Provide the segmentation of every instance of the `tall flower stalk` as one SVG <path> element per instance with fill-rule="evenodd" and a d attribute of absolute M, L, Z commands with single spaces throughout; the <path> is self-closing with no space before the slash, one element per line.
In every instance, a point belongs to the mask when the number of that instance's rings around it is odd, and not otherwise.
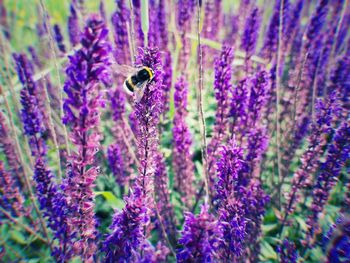
<path fill-rule="evenodd" d="M 174 125 L 173 130 L 173 158 L 172 160 L 175 177 L 174 178 L 174 187 L 182 196 L 182 200 L 188 208 L 192 204 L 192 200 L 194 193 L 194 165 L 192 159 L 191 147 L 192 143 L 192 139 L 187 122 L 186 124 L 187 108 L 188 84 L 184 77 L 182 75 L 178 80 L 175 85 L 174 101 L 176 110 L 173 122 Z"/>
<path fill-rule="evenodd" d="M 69 226 L 77 229 L 79 237 L 74 244 L 74 250 L 81 255 L 84 260 L 92 260 L 97 248 L 96 243 L 97 232 L 96 231 L 96 221 L 94 213 L 94 198 L 93 189 L 96 178 L 99 172 L 99 168 L 95 162 L 95 155 L 99 151 L 102 135 L 98 132 L 98 128 L 100 121 L 100 109 L 104 104 L 101 91 L 102 86 L 110 83 L 109 67 L 110 63 L 109 57 L 110 46 L 107 40 L 108 31 L 105 26 L 103 20 L 96 16 L 92 16 L 87 22 L 81 40 L 82 47 L 71 56 L 69 64 L 66 70 L 67 78 L 64 87 L 67 97 L 64 102 L 64 114 L 63 122 L 71 127 L 70 138 L 76 149 L 69 157 L 70 165 L 67 170 L 66 179 L 64 183 L 64 188 L 70 210 Z"/>
<path fill-rule="evenodd" d="M 25 134 L 29 139 L 32 154 L 35 158 L 34 171 L 34 180 L 36 184 L 36 193 L 43 215 L 48 221 L 48 225 L 54 233 L 54 238 L 58 240 L 58 245 L 53 246 L 52 254 L 57 260 L 62 261 L 69 259 L 72 255 L 71 244 L 71 237 L 75 234 L 67 225 L 67 205 L 66 200 L 60 190 L 54 179 L 54 177 L 47 164 L 47 149 L 43 134 L 45 130 L 42 121 L 42 116 L 38 106 L 36 95 L 36 86 L 30 71 L 28 71 L 25 63 L 26 59 L 23 55 L 15 56 L 17 66 L 17 70 L 24 89 L 21 90 L 21 102 L 22 106 L 21 115 L 24 126 Z M 37 210 L 40 219 L 46 236 L 47 231 L 41 218 L 41 213 Z M 27 183 L 28 190 L 31 186 Z M 36 208 L 35 202 L 33 207 Z"/>
<path fill-rule="evenodd" d="M 340 109 L 338 102 L 337 93 L 334 92 L 325 102 L 318 100 L 316 108 L 317 112 L 316 121 L 311 127 L 312 132 L 308 139 L 309 144 L 307 150 L 303 154 L 301 158 L 301 165 L 295 174 L 292 181 L 292 189 L 288 194 L 287 192 L 284 216 L 282 223 L 282 230 L 289 214 L 293 213 L 297 204 L 300 199 L 300 190 L 309 185 L 311 181 L 310 174 L 314 173 L 318 166 L 318 161 L 322 153 L 322 148 L 327 144 L 326 137 L 332 132 L 332 123 L 339 117 Z"/>
<path fill-rule="evenodd" d="M 115 214 L 111 228 L 112 232 L 107 237 L 102 248 L 106 254 L 106 262 L 139 262 L 148 255 L 142 251 L 149 250 L 150 246 L 146 238 L 148 234 L 146 229 L 149 224 L 154 206 L 153 198 L 154 194 L 153 183 L 156 170 L 158 149 L 158 130 L 157 126 L 159 122 L 160 110 L 160 95 L 161 79 L 163 72 L 161 68 L 159 51 L 156 49 L 144 49 L 140 48 L 138 57 L 136 61 L 141 65 L 152 68 L 155 74 L 154 78 L 151 83 L 147 84 L 143 96 L 140 101 L 135 103 L 135 113 L 137 121 L 137 127 L 138 157 L 139 161 L 138 174 L 129 196 L 124 198 L 126 205 L 123 210 Z"/>

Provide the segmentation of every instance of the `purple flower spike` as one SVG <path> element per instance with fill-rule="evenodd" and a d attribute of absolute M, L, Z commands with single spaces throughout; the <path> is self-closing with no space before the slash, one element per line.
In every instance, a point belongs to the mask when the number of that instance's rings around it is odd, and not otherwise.
<path fill-rule="evenodd" d="M 115 214 L 112 225 L 111 224 L 112 233 L 108 235 L 103 245 L 103 250 L 106 255 L 104 262 L 112 263 L 113 262 L 138 262 L 141 257 L 140 248 L 145 241 L 144 230 L 144 226 L 149 222 L 148 210 L 144 202 L 145 201 L 142 192 L 138 185 L 135 185 L 135 189 L 129 197 L 125 197 L 124 200 L 126 204 L 122 211 Z"/>
<path fill-rule="evenodd" d="M 67 169 L 67 178 L 64 184 L 64 190 L 66 194 L 69 206 L 72 212 L 69 222 L 69 226 L 76 229 L 81 238 L 74 245 L 74 250 L 81 255 L 84 260 L 91 260 L 96 250 L 96 221 L 94 215 L 93 188 L 96 177 L 98 176 L 99 170 L 95 163 L 95 154 L 99 151 L 100 145 L 101 135 L 96 132 L 100 121 L 100 114 L 99 110 L 104 104 L 98 86 L 110 83 L 109 67 L 110 63 L 109 54 L 110 50 L 110 46 L 107 40 L 107 36 L 108 32 L 103 21 L 96 16 L 92 16 L 87 22 L 81 41 L 82 48 L 70 57 L 70 62 L 66 70 L 67 78 L 64 89 L 68 97 L 64 103 L 64 123 L 71 126 L 70 137 L 77 150 L 70 156 L 71 163 L 69 169 Z"/>
<path fill-rule="evenodd" d="M 72 46 L 76 46 L 80 41 L 80 34 L 79 21 L 78 17 L 77 12 L 74 5 L 72 3 L 70 6 L 70 15 L 68 18 L 68 28 L 69 38 L 72 45 Z"/>
<path fill-rule="evenodd" d="M 137 120 L 138 158 L 140 162 L 139 173 L 133 186 L 130 196 L 124 198 L 126 205 L 122 211 L 115 214 L 112 226 L 111 225 L 112 233 L 107 236 L 103 246 L 103 250 L 106 255 L 105 262 L 139 262 L 148 261 L 144 258 L 150 256 L 140 252 L 149 249 L 144 230 L 149 223 L 151 210 L 154 206 L 153 201 L 152 186 L 153 178 L 157 164 L 156 159 L 158 152 L 158 132 L 157 125 L 159 121 L 160 107 L 159 98 L 162 72 L 160 62 L 160 56 L 157 49 L 140 49 L 137 61 L 144 66 L 152 68 L 155 73 L 153 81 L 146 86 L 142 99 L 135 104 L 135 112 Z"/>
<path fill-rule="evenodd" d="M 188 125 L 186 124 L 187 108 L 187 102 L 188 84 L 183 76 L 178 79 L 175 85 L 174 101 L 176 110 L 175 112 L 173 132 L 173 160 L 172 160 L 174 172 L 174 180 L 175 188 L 182 196 L 182 200 L 188 207 L 191 205 L 194 192 L 193 184 L 194 180 L 194 167 L 191 150 L 192 140 Z"/>
<path fill-rule="evenodd" d="M 215 161 L 217 154 L 217 150 L 221 144 L 227 136 L 228 125 L 229 107 L 230 100 L 229 99 L 229 92 L 231 89 L 232 66 L 231 66 L 233 59 L 233 49 L 231 48 L 224 47 L 220 56 L 216 59 L 215 64 L 215 75 L 214 88 L 215 96 L 217 103 L 217 107 L 216 111 L 215 118 L 214 132 L 212 138 L 208 146 L 209 162 L 208 160 L 209 166 L 210 183 L 209 185 L 212 196 L 214 192 L 215 172 Z"/>
<path fill-rule="evenodd" d="M 23 172 L 18 155 L 17 156 L 15 145 L 12 137 L 8 128 L 8 125 L 2 112 L 0 112 L 0 148 L 5 155 L 9 166 L 13 173 L 19 176 L 19 178 L 22 178 Z"/>
<path fill-rule="evenodd" d="M 34 180 L 36 184 L 36 194 L 40 204 L 40 208 L 43 212 L 44 217 L 48 218 L 48 224 L 54 233 L 54 238 L 58 240 L 58 246 L 54 246 L 53 255 L 58 261 L 67 261 L 73 254 L 71 243 L 74 232 L 67 224 L 67 217 L 68 209 L 66 200 L 54 181 L 53 176 L 46 163 L 46 145 L 42 136 L 43 128 L 41 114 L 37 106 L 38 102 L 36 98 L 36 86 L 32 78 L 32 71 L 24 55 L 15 55 L 18 73 L 23 86 L 21 93 L 21 102 L 23 109 L 21 110 L 22 120 L 24 124 L 25 134 L 29 138 L 32 154 L 35 158 L 34 173 Z"/>
<path fill-rule="evenodd" d="M 110 168 L 111 168 L 112 172 L 116 179 L 116 181 L 119 185 L 123 186 L 127 183 L 129 179 L 124 163 L 121 147 L 117 144 L 113 144 L 108 147 L 107 155 Z"/>
<path fill-rule="evenodd" d="M 329 7 L 328 8 L 329 0 L 320 0 L 312 17 L 311 18 L 306 31 L 305 34 L 306 40 L 304 44 L 304 50 L 307 51 L 311 46 L 317 38 L 318 34 L 320 34 L 322 28 L 326 20 L 327 15 Z"/>
<path fill-rule="evenodd" d="M 15 216 L 20 217 L 25 213 L 24 203 L 24 199 L 16 182 L 12 177 L 5 169 L 4 165 L 2 161 L 0 161 L 0 206 Z M 0 214 L 1 216 L 1 211 Z"/>
<path fill-rule="evenodd" d="M 112 23 L 114 27 L 114 41 L 115 45 L 114 54 L 116 61 L 120 64 L 131 64 L 130 57 L 129 41 L 128 39 L 127 24 L 131 25 L 130 24 L 130 14 L 128 9 L 124 0 L 120 1 L 116 1 L 117 9 L 112 16 Z"/>
<path fill-rule="evenodd" d="M 139 172 L 139 176 L 145 182 L 143 192 L 147 194 L 150 190 L 150 184 L 152 180 L 152 175 L 156 167 L 155 157 L 158 151 L 159 135 L 157 126 L 159 122 L 161 104 L 160 106 L 162 79 L 163 73 L 161 68 L 160 55 L 157 49 L 141 49 L 140 47 L 137 61 L 142 65 L 152 68 L 155 74 L 154 79 L 146 87 L 142 99 L 135 104 L 135 112 L 138 123 L 137 139 L 138 143 L 138 158 L 140 162 Z M 150 195 L 147 195 L 147 199 L 149 199 Z"/>
<path fill-rule="evenodd" d="M 61 33 L 61 30 L 58 24 L 55 24 L 53 28 L 56 42 L 57 45 L 59 50 L 64 54 L 66 51 L 66 49 L 64 43 L 63 44 L 64 40 L 63 37 Z"/>
<path fill-rule="evenodd" d="M 189 212 L 185 213 L 185 221 L 183 230 L 179 242 L 183 247 L 178 251 L 177 256 L 177 262 L 214 262 L 217 258 L 217 253 L 221 238 L 222 235 L 220 226 L 213 215 L 208 212 L 208 206 L 204 205 L 203 204 L 200 214 L 196 216 Z"/>
<path fill-rule="evenodd" d="M 260 25 L 260 18 L 259 9 L 256 7 L 252 9 L 251 13 L 247 19 L 246 22 L 242 38 L 241 49 L 245 51 L 246 53 L 246 64 L 251 57 L 255 52 L 257 41 L 258 36 L 258 32 Z"/>
<path fill-rule="evenodd" d="M 326 137 L 332 133 L 332 123 L 340 116 L 340 108 L 338 102 L 337 94 L 334 91 L 325 102 L 318 100 L 316 107 L 316 121 L 311 126 L 311 133 L 308 139 L 309 143 L 308 148 L 303 154 L 301 158 L 301 165 L 295 174 L 292 181 L 292 189 L 286 196 L 287 201 L 285 209 L 286 216 L 294 211 L 295 207 L 298 202 L 300 196 L 299 191 L 310 184 L 310 175 L 315 172 L 319 164 L 318 162 L 322 152 L 322 148 L 327 144 Z"/>
<path fill-rule="evenodd" d="M 312 238 L 317 231 L 319 227 L 318 220 L 319 214 L 323 212 L 325 206 L 328 200 L 330 192 L 337 182 L 338 177 L 340 172 L 346 161 L 350 159 L 350 121 L 348 121 L 343 123 L 341 127 L 337 131 L 335 135 L 333 144 L 329 148 L 326 161 L 321 165 L 320 169 L 320 173 L 317 177 L 316 182 L 313 188 L 313 201 L 310 209 L 312 214 L 308 218 L 307 223 L 309 227 L 306 245 L 309 244 L 309 239 Z"/>
<path fill-rule="evenodd" d="M 295 244 L 287 239 L 284 239 L 282 245 L 278 247 L 277 252 L 279 253 L 280 257 L 280 262 L 283 263 L 296 263 L 298 259 L 298 256 Z"/>

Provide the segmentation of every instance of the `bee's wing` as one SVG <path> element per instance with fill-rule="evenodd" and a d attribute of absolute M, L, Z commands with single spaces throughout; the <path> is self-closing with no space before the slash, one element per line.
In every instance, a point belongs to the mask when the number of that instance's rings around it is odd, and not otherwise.
<path fill-rule="evenodd" d="M 143 81 L 145 82 L 140 82 L 136 84 L 136 88 L 134 93 L 136 98 L 136 102 L 140 102 L 144 94 L 144 92 L 146 85 L 149 82 L 147 81 Z"/>
<path fill-rule="evenodd" d="M 115 63 L 113 63 L 112 67 L 115 71 L 116 73 L 125 76 L 123 77 L 128 77 L 137 73 L 139 69 L 131 67 L 131 66 L 126 65 L 122 65 Z"/>

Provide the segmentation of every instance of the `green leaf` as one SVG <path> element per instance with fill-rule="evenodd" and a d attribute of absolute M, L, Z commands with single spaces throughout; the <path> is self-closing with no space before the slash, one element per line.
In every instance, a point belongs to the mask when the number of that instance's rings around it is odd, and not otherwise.
<path fill-rule="evenodd" d="M 309 228 L 308 227 L 304 219 L 298 216 L 295 216 L 295 219 L 298 223 L 299 224 L 301 229 L 305 231 Z"/>
<path fill-rule="evenodd" d="M 274 224 L 270 224 L 262 225 L 262 229 L 264 233 L 267 233 L 273 230 L 277 227 L 278 224 L 276 223 Z"/>
<path fill-rule="evenodd" d="M 261 242 L 261 254 L 262 256 L 265 260 L 270 259 L 277 260 L 277 255 L 273 248 L 270 244 L 263 240 Z"/>
<path fill-rule="evenodd" d="M 25 244 L 27 243 L 26 240 L 25 236 L 19 231 L 15 230 L 11 231 L 11 239 L 15 241 L 17 243 L 21 244 Z"/>
<path fill-rule="evenodd" d="M 104 197 L 107 202 L 112 208 L 121 210 L 122 209 L 124 208 L 125 204 L 123 200 L 115 196 L 112 192 L 108 191 L 99 191 L 94 193 L 96 196 L 100 195 Z"/>

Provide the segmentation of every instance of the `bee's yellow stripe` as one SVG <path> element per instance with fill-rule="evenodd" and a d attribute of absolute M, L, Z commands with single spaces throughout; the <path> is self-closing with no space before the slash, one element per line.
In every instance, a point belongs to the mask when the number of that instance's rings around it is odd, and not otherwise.
<path fill-rule="evenodd" d="M 144 68 L 149 74 L 151 80 L 153 76 L 151 69 L 150 71 L 150 68 L 146 67 L 145 67 Z"/>
<path fill-rule="evenodd" d="M 133 89 L 135 89 L 135 85 L 132 83 L 131 78 L 128 78 L 127 81 Z"/>

